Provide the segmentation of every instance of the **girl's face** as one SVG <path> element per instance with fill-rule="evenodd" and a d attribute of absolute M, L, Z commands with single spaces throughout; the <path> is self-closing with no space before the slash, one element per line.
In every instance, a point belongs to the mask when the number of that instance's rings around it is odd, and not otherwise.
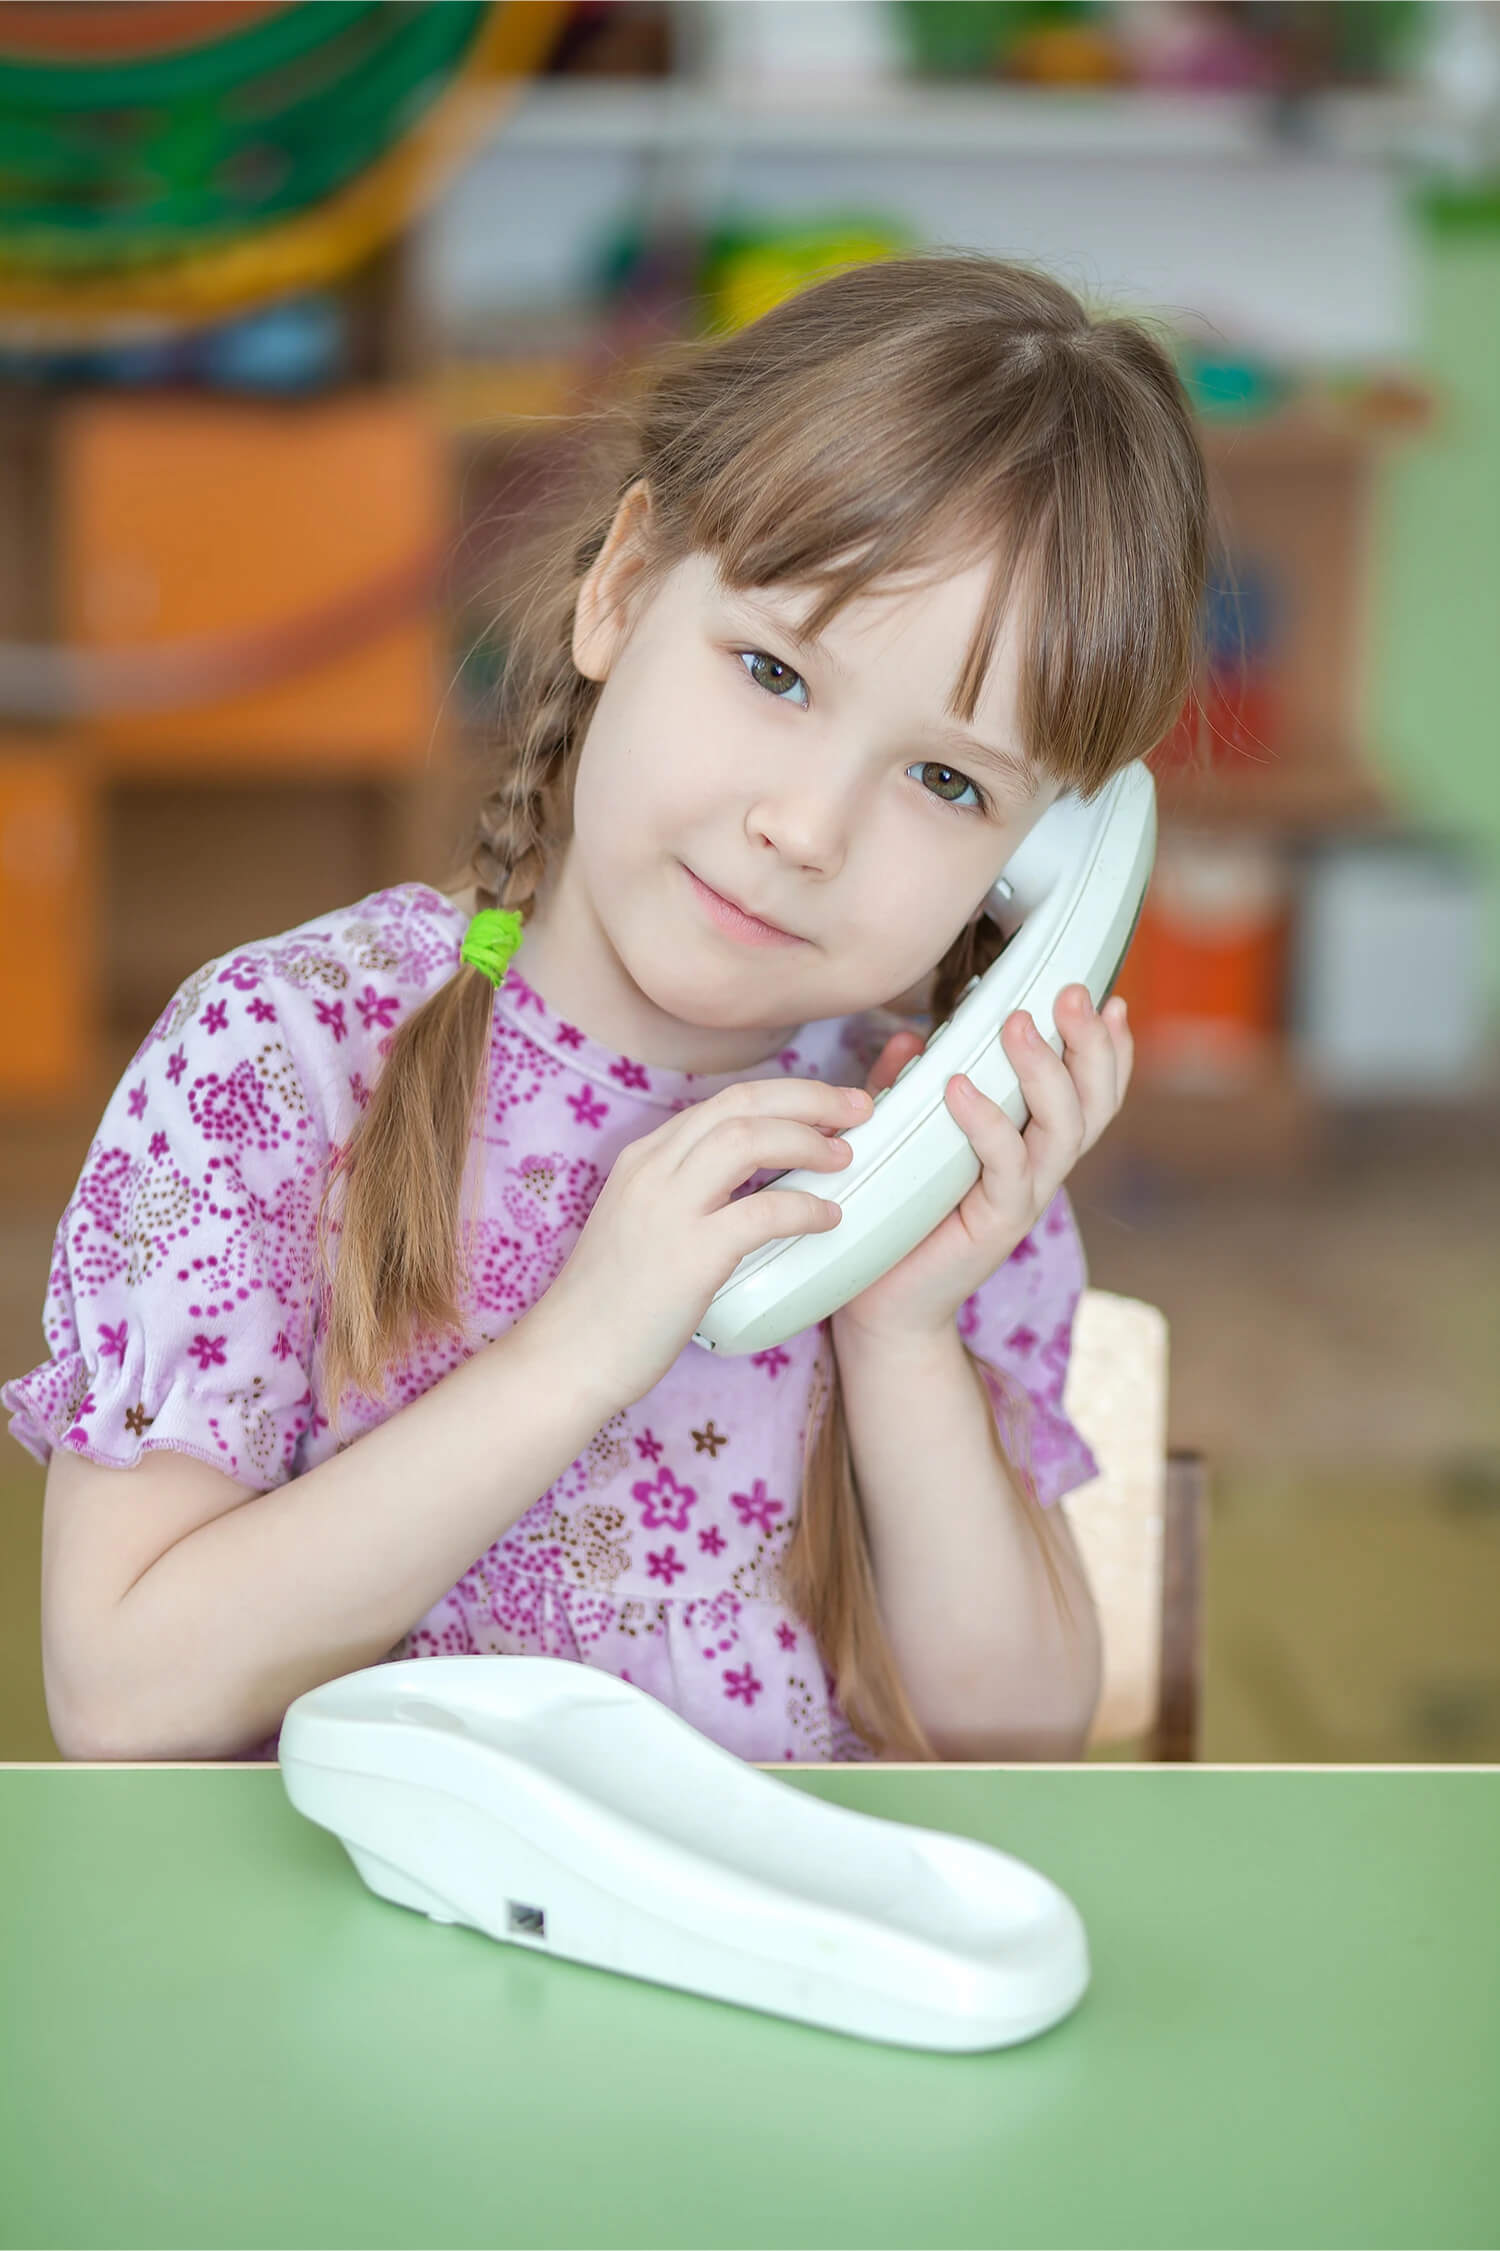
<path fill-rule="evenodd" d="M 558 1014 L 633 1060 L 711 1073 L 761 1061 L 803 1023 L 888 1004 L 910 993 L 949 947 L 1060 785 L 1031 771 L 1018 752 L 1013 625 L 998 644 L 968 742 L 947 705 L 980 614 L 991 566 L 979 562 L 939 582 L 855 598 L 813 648 L 794 633 L 812 590 L 775 587 L 741 597 L 720 583 L 713 558 L 696 553 L 677 566 L 649 599 L 632 590 L 635 498 L 628 496 L 577 603 L 573 656 L 581 672 L 604 683 L 579 759 L 570 843 L 536 901 L 519 967 Z M 751 946 L 727 932 L 707 909 L 693 877 L 794 936 L 796 943 Z"/>

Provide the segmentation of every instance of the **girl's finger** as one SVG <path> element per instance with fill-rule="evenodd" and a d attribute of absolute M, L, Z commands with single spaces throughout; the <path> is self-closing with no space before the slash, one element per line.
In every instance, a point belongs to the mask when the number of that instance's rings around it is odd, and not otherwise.
<path fill-rule="evenodd" d="M 1134 1041 L 1129 1027 L 1127 1004 L 1121 996 L 1114 995 L 1106 1004 L 1101 1014 L 1109 1029 L 1115 1047 L 1117 1075 L 1117 1101 L 1122 1104 L 1129 1085 L 1134 1062 Z"/>
<path fill-rule="evenodd" d="M 1023 1136 L 1041 1202 L 1050 1200 L 1084 1145 L 1085 1122 L 1079 1093 L 1070 1070 L 1042 1036 L 1027 1012 L 1020 1011 L 1007 1020 L 1001 1031 L 1003 1046 L 1017 1072 L 1030 1116 Z"/>
<path fill-rule="evenodd" d="M 1117 1045 L 1109 1020 L 1095 1011 L 1086 987 L 1072 984 L 1059 994 L 1055 1011 L 1065 1044 L 1065 1057 L 1079 1095 L 1083 1118 L 1083 1149 L 1090 1148 L 1118 1109 L 1121 1096 Z"/>
<path fill-rule="evenodd" d="M 872 1094 L 890 1087 L 907 1062 L 923 1051 L 926 1043 L 925 1036 L 909 1029 L 894 1034 L 887 1040 L 866 1080 L 866 1091 Z"/>

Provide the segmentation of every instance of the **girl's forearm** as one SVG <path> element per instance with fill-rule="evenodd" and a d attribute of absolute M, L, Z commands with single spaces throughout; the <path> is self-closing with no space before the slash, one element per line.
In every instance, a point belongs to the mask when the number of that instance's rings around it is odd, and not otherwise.
<path fill-rule="evenodd" d="M 840 1327 L 836 1315 L 831 1325 L 840 1371 L 853 1461 L 883 1616 L 893 1654 L 914 1709 L 943 1759 L 1068 1759 L 1082 1756 L 1101 1685 L 1101 1649 L 1097 1614 L 1072 1532 L 1059 1506 L 1042 1513 L 1040 1526 L 1073 1604 L 1074 1626 L 1061 1616 L 1034 1533 L 1020 1518 L 1031 1506 L 1003 1465 L 989 1395 L 954 1326 L 933 1338 L 876 1339 Z"/>
<path fill-rule="evenodd" d="M 589 1386 L 562 1335 L 542 1316 L 545 1298 L 525 1318 L 375 1428 L 289 1483 L 247 1500 L 189 1534 L 157 1559 L 115 1607 L 93 1663 L 88 1757 L 219 1759 L 273 1734 L 290 1702 L 308 1688 L 385 1659 L 410 1628 L 552 1484 L 615 1410 Z"/>

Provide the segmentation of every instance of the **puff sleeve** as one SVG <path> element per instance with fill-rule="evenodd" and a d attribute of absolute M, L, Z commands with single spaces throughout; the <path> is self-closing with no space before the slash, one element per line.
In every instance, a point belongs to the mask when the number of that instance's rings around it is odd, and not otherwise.
<path fill-rule="evenodd" d="M 55 1237 L 42 1323 L 51 1358 L 0 1388 L 13 1436 L 44 1465 L 60 1445 L 104 1466 L 129 1468 L 157 1448 L 188 1453 L 260 1491 L 293 1476 L 299 1442 L 315 1414 L 311 1382 L 316 1218 L 330 1154 L 272 1000 L 260 985 L 215 962 L 179 987 L 112 1094 Z"/>
<path fill-rule="evenodd" d="M 1082 1435 L 1064 1412 L 1063 1399 L 1074 1320 L 1087 1277 L 1083 1251 L 1066 1191 L 1061 1191 L 1007 1261 L 961 1307 L 956 1326 L 967 1350 L 998 1371 L 1000 1382 L 981 1365 L 1007 1460 L 1031 1484 L 1037 1503 L 1047 1507 L 1098 1473 L 1099 1464 Z"/>

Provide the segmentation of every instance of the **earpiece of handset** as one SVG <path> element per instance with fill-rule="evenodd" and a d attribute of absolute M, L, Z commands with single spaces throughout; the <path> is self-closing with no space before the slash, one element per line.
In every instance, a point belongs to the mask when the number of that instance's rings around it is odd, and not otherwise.
<path fill-rule="evenodd" d="M 1077 843 L 1081 807 L 1075 792 L 1064 792 L 1043 814 L 1017 848 L 982 902 L 982 910 L 1008 938 L 1013 937 L 1028 913 L 1041 904 L 1066 869 Z"/>
<path fill-rule="evenodd" d="M 1001 931 L 1007 938 L 1013 936 L 1020 923 L 1021 917 L 1012 884 L 1003 875 L 996 880 L 982 903 L 982 911 Z"/>

